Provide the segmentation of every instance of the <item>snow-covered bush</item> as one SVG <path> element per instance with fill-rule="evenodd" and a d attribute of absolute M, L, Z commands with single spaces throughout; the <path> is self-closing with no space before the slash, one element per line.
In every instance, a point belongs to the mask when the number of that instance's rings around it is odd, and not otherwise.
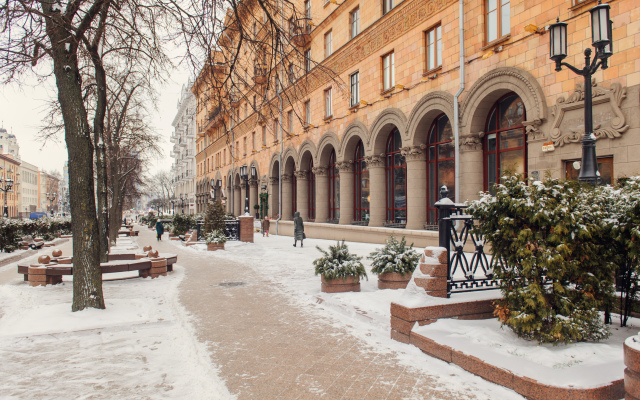
<path fill-rule="evenodd" d="M 518 176 L 502 177 L 503 183 L 495 187 L 495 195 L 483 193 L 481 199 L 472 203 L 467 211 L 481 224 L 477 228 L 491 245 L 494 258 L 499 261 L 494 267 L 494 276 L 499 280 L 503 298 L 497 302 L 496 314 L 502 323 L 513 329 L 519 336 L 544 342 L 557 343 L 601 340 L 609 336 L 598 310 L 602 308 L 604 300 L 613 294 L 616 249 L 609 234 L 612 224 L 609 204 L 602 197 L 602 188 L 593 188 L 574 182 L 561 182 L 557 180 L 527 183 Z"/>
<path fill-rule="evenodd" d="M 173 227 L 172 232 L 176 236 L 185 234 L 189 229 L 196 227 L 196 222 L 193 216 L 194 215 L 178 213 L 174 215 L 171 223 Z"/>
<path fill-rule="evenodd" d="M 0 218 L 0 250 L 1 250 L 7 253 L 12 252 L 19 247 L 19 243 L 21 239 L 22 234 L 21 227 L 21 223 L 17 221 L 4 218 Z"/>
<path fill-rule="evenodd" d="M 225 218 L 225 213 L 224 208 L 220 200 L 217 200 L 208 204 L 204 220 L 203 230 L 203 234 L 205 234 L 216 231 L 222 231 L 224 234 L 225 224 L 224 220 Z"/>
<path fill-rule="evenodd" d="M 324 256 L 313 261 L 315 268 L 315 274 L 324 276 L 327 279 L 341 279 L 346 280 L 348 277 L 367 278 L 366 270 L 360 260 L 363 258 L 350 253 L 347 246 L 344 241 L 338 243 L 334 246 L 329 246 L 328 252 L 317 246 L 316 247 Z"/>
<path fill-rule="evenodd" d="M 420 257 L 419 253 L 412 249 L 413 244 L 407 247 L 404 235 L 399 242 L 395 237 L 391 236 L 386 242 L 385 246 L 371 253 L 368 258 L 372 260 L 372 272 L 376 274 L 389 273 L 399 273 L 405 275 L 412 274 L 418 264 Z"/>
<path fill-rule="evenodd" d="M 227 242 L 227 238 L 222 230 L 215 230 L 217 231 L 213 231 L 206 234 L 205 239 L 207 244 L 223 244 Z"/>

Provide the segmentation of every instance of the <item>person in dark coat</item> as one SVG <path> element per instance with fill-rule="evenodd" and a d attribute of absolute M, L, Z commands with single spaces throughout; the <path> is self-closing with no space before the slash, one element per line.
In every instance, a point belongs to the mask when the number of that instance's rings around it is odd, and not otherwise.
<path fill-rule="evenodd" d="M 164 233 L 164 228 L 163 224 L 159 221 L 157 221 L 156 224 L 157 240 L 160 241 L 161 241 L 162 234 Z"/>
<path fill-rule="evenodd" d="M 263 237 L 264 237 L 266 233 L 267 238 L 269 235 L 270 221 L 268 217 L 266 215 L 262 221 Z"/>
<path fill-rule="evenodd" d="M 297 242 L 299 239 L 301 243 L 301 247 L 303 247 L 304 231 L 304 224 L 299 212 L 295 212 L 293 222 L 294 220 L 294 242 L 293 246 L 296 247 Z"/>

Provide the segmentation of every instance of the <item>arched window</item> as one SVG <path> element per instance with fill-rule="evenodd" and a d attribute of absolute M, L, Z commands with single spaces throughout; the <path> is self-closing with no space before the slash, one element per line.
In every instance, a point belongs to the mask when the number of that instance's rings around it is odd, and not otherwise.
<path fill-rule="evenodd" d="M 387 143 L 385 155 L 386 181 L 387 221 L 392 224 L 406 224 L 406 163 L 405 158 L 401 153 L 401 141 L 400 132 L 395 128 L 390 134 Z"/>
<path fill-rule="evenodd" d="M 329 195 L 329 221 L 337 223 L 340 215 L 340 178 L 338 169 L 336 167 L 336 159 L 335 150 L 332 150 L 330 156 L 328 168 L 329 190 L 328 197 Z"/>
<path fill-rule="evenodd" d="M 507 173 L 527 174 L 527 153 L 524 121 L 526 116 L 523 102 L 518 95 L 511 93 L 499 100 L 493 107 L 489 113 L 483 145 L 485 170 L 484 179 L 484 190 L 491 190 L 494 185 L 500 183 L 500 175 Z"/>
<path fill-rule="evenodd" d="M 292 212 L 294 213 L 299 210 L 297 210 L 297 178 L 294 172 L 292 175 L 291 181 L 292 191 Z"/>
<path fill-rule="evenodd" d="M 449 192 L 448 196 L 451 200 L 455 200 L 455 157 L 453 139 L 453 131 L 450 121 L 446 115 L 442 114 L 434 120 L 429 132 L 427 146 L 427 224 L 435 226 L 438 222 L 438 214 L 434 204 L 439 200 L 440 194 L 440 187 L 445 185 Z"/>
<path fill-rule="evenodd" d="M 315 181 L 315 175 L 313 171 L 313 160 L 314 159 L 310 158 L 307 171 L 308 177 L 308 206 L 309 220 L 314 221 L 316 216 Z"/>
<path fill-rule="evenodd" d="M 370 193 L 369 180 L 369 172 L 364 158 L 365 156 L 363 143 L 360 139 L 356 147 L 354 158 L 354 221 L 369 221 L 369 197 Z"/>

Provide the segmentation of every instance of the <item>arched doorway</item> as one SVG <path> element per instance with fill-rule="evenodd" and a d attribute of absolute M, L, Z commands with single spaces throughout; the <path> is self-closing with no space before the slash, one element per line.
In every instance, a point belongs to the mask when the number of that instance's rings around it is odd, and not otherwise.
<path fill-rule="evenodd" d="M 365 157 L 364 146 L 361 139 L 356 146 L 354 157 L 354 221 L 361 222 L 369 222 L 370 187 L 369 172 L 366 164 Z"/>
<path fill-rule="evenodd" d="M 406 161 L 404 156 L 401 152 L 402 141 L 400 133 L 398 129 L 394 129 L 388 136 L 385 154 L 386 184 L 386 217 L 387 223 L 394 224 L 406 224 Z"/>
<path fill-rule="evenodd" d="M 455 198 L 455 153 L 453 139 L 453 130 L 449 119 L 445 114 L 441 114 L 432 123 L 427 139 L 427 220 L 427 225 L 436 225 L 438 221 L 438 214 L 434 204 L 439 200 L 440 194 L 440 187 L 444 185 L 449 191 L 448 196 L 453 202 Z"/>
<path fill-rule="evenodd" d="M 509 93 L 497 101 L 491 109 L 488 115 L 483 145 L 484 155 L 484 190 L 493 190 L 493 186 L 500 183 L 501 174 L 512 173 L 527 175 L 527 151 L 525 129 L 523 122 L 526 117 L 524 103 L 516 93 Z"/>

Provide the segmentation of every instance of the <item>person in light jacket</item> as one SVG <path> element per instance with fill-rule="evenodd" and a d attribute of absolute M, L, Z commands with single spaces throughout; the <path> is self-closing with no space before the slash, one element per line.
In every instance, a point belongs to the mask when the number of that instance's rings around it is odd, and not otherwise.
<path fill-rule="evenodd" d="M 269 219 L 266 215 L 262 221 L 263 237 L 264 237 L 266 233 L 267 238 L 269 235 L 270 220 Z"/>
<path fill-rule="evenodd" d="M 164 233 L 164 227 L 163 225 L 159 220 L 156 224 L 157 240 L 160 241 L 161 241 L 162 234 Z"/>
<path fill-rule="evenodd" d="M 301 247 L 303 247 L 303 240 L 305 236 L 304 231 L 304 224 L 299 212 L 295 212 L 293 222 L 294 220 L 294 242 L 293 246 L 296 247 L 298 239 L 301 243 Z"/>

